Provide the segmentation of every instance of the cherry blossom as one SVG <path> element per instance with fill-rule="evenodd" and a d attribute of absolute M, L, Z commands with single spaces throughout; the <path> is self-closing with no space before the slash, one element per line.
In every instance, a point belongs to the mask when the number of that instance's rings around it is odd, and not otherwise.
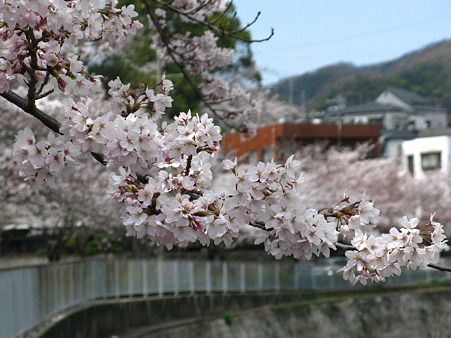
<path fill-rule="evenodd" d="M 110 1 L 105 8 L 103 1 L 9 1 L 3 0 L 0 15 L 1 52 L 0 65 L 0 95 L 40 121 L 52 130 L 46 135 L 37 135 L 28 127 L 18 133 L 13 152 L 21 173 L 30 184 L 55 186 L 57 177 L 63 177 L 74 170 L 74 165 L 91 156 L 112 171 L 107 193 L 116 204 L 128 236 L 147 237 L 157 244 L 170 248 L 198 242 L 202 245 L 232 245 L 244 227 L 253 227 L 260 233 L 254 244 L 263 244 L 266 251 L 278 259 L 284 256 L 310 260 L 314 256 L 330 257 L 331 249 L 346 248 L 347 265 L 342 269 L 345 279 L 353 283 L 379 282 L 401 273 L 401 266 L 411 269 L 424 268 L 438 261 L 440 251 L 448 248 L 443 226 L 431 217 L 429 223 L 421 227 L 418 218 L 401 218 L 399 229 L 394 227 L 384 234 L 377 234 L 375 230 L 380 212 L 370 198 L 345 195 L 337 204 L 321 209 L 312 208 L 304 198 L 309 187 L 304 180 L 300 162 L 291 156 L 283 163 L 268 162 L 244 167 L 238 166 L 237 161 L 225 160 L 223 167 L 233 177 L 221 191 L 214 188 L 212 166 L 218 155 L 221 138 L 220 127 L 207 115 L 188 111 L 179 113 L 172 122 L 162 119 L 166 111 L 172 107 L 173 82 L 164 75 L 155 86 L 135 89 L 118 78 L 109 82 L 108 112 L 100 114 L 92 99 L 101 89 L 101 78 L 88 73 L 75 48 L 101 40 L 106 42 L 102 48 L 110 48 L 122 40 L 136 33 L 141 24 L 132 19 L 137 16 L 133 5 L 116 8 L 117 1 Z M 245 91 L 224 79 L 212 76 L 216 70 L 229 64 L 233 58 L 233 51 L 218 47 L 214 26 L 206 22 L 208 28 L 198 37 L 189 32 L 175 32 L 166 36 L 160 32 L 166 27 L 167 10 L 187 22 L 207 21 L 209 16 L 226 8 L 225 1 L 190 1 L 159 2 L 160 10 L 149 13 L 152 27 L 156 30 L 154 46 L 161 57 L 171 59 L 184 71 L 202 78 L 201 92 L 218 105 L 225 104 L 235 109 L 234 114 L 217 115 L 247 126 L 249 132 L 253 127 L 249 122 L 257 113 L 259 104 Z M 52 93 L 64 98 L 55 117 L 40 110 L 36 103 Z M 14 89 L 18 84 L 26 88 L 26 94 L 19 94 Z M 251 101 L 251 107 L 241 109 L 240 101 Z M 342 238 L 350 240 L 351 246 L 338 242 Z M 352 160 L 342 157 L 338 159 L 346 165 Z"/>
<path fill-rule="evenodd" d="M 446 238 L 442 235 L 444 231 L 441 224 L 433 221 L 433 215 L 430 221 L 422 230 L 416 228 L 419 221 L 417 218 L 408 219 L 405 217 L 402 218 L 400 232 L 397 228 L 392 228 L 389 234 L 384 234 L 377 236 L 364 234 L 360 229 L 356 230 L 352 243 L 357 250 L 347 251 L 346 256 L 348 259 L 346 266 L 339 270 L 344 272 L 344 278 L 354 284 L 358 282 L 365 284 L 370 280 L 374 282 L 380 282 L 391 276 L 400 274 L 403 266 L 413 270 L 420 268 L 425 268 L 428 264 L 437 262 L 441 250 L 447 249 Z M 435 234 L 441 234 L 434 240 L 433 238 Z"/>

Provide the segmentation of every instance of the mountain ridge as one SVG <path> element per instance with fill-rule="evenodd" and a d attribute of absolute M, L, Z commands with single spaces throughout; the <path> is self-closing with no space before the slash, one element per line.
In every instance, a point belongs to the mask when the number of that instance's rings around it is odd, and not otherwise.
<path fill-rule="evenodd" d="M 415 92 L 431 100 L 434 104 L 451 110 L 451 39 L 446 39 L 405 54 L 392 60 L 365 66 L 355 66 L 350 63 L 342 62 L 326 66 L 308 73 L 283 79 L 270 87 L 271 92 L 276 95 L 283 101 L 290 102 L 290 90 L 294 93 L 292 100 L 296 105 L 301 105 L 301 93 L 304 89 L 309 109 L 324 109 L 330 104 L 329 100 L 339 95 L 343 95 L 346 99 L 348 105 L 356 105 L 371 101 L 388 86 L 399 87 Z"/>

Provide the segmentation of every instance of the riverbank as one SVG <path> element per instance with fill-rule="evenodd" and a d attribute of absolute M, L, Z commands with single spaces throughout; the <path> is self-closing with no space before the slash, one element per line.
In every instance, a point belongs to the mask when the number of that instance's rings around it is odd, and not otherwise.
<path fill-rule="evenodd" d="M 169 338 L 182 337 L 186 338 L 217 337 L 225 338 L 302 337 L 385 337 L 438 337 L 442 338 L 451 337 L 449 329 L 451 314 L 451 286 L 447 286 L 385 291 L 381 290 L 367 293 L 349 292 L 324 295 L 318 294 L 310 300 L 294 303 L 260 307 L 252 310 L 223 312 L 222 316 L 214 316 L 176 321 L 150 327 L 135 328 L 123 333 L 118 333 L 118 338 L 141 338 L 148 337 Z"/>

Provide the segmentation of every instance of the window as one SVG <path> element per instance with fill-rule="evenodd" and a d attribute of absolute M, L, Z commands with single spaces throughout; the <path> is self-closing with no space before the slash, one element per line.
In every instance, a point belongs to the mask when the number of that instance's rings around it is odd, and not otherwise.
<path fill-rule="evenodd" d="M 414 159 L 413 155 L 409 155 L 408 157 L 407 155 L 407 165 L 408 169 L 411 174 L 414 174 Z"/>
<path fill-rule="evenodd" d="M 247 155 L 248 159 L 248 163 L 251 164 L 257 164 L 258 162 L 258 155 L 257 151 L 253 150 L 255 151 L 249 151 Z"/>
<path fill-rule="evenodd" d="M 368 119 L 368 123 L 371 124 L 381 124 L 382 126 L 383 121 L 382 117 L 372 117 Z"/>
<path fill-rule="evenodd" d="M 267 148 L 263 149 L 263 162 L 268 162 L 272 160 L 273 160 L 274 155 L 273 154 L 273 150 L 270 148 Z"/>
<path fill-rule="evenodd" d="M 423 170 L 433 170 L 440 169 L 441 167 L 441 152 L 432 152 L 430 153 L 425 153 L 421 154 L 421 165 Z"/>

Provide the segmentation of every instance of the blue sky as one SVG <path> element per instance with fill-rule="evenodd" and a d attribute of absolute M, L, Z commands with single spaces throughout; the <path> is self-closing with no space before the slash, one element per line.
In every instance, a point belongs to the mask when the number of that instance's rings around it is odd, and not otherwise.
<path fill-rule="evenodd" d="M 451 0 L 293 0 L 234 0 L 240 20 L 245 24 L 253 20 L 258 11 L 262 13 L 256 24 L 251 27 L 252 38 L 259 39 L 268 36 L 271 28 L 275 28 L 275 34 L 271 41 L 253 44 L 254 57 L 263 75 L 263 84 L 271 84 L 282 78 L 305 73 L 336 62 L 350 62 L 356 65 L 367 65 L 396 58 L 434 42 L 451 38 Z"/>

